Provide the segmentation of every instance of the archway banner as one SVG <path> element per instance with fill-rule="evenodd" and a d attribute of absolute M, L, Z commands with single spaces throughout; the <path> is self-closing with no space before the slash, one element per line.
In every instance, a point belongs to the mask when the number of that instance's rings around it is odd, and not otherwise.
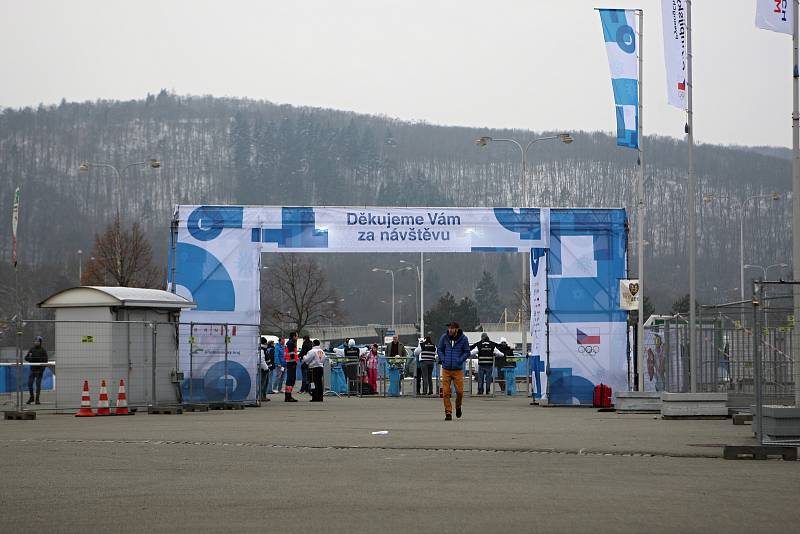
<path fill-rule="evenodd" d="M 214 206 L 177 206 L 169 269 L 170 285 L 177 293 L 196 302 L 198 308 L 182 313 L 182 323 L 238 325 L 234 335 L 218 335 L 212 327 L 205 335 L 202 353 L 211 356 L 193 375 L 209 382 L 209 388 L 232 382 L 239 394 L 243 394 L 244 372 L 249 374 L 248 400 L 255 399 L 258 370 L 258 326 L 260 322 L 260 256 L 262 252 L 292 253 L 459 252 L 518 252 L 531 254 L 532 354 L 560 379 L 549 378 L 556 397 L 566 403 L 583 403 L 587 397 L 586 388 L 602 380 L 618 390 L 626 384 L 618 380 L 619 369 L 625 365 L 625 312 L 619 309 L 618 279 L 625 278 L 626 218 L 623 209 L 525 208 L 481 208 Z M 218 355 L 224 352 L 242 377 L 219 374 Z M 190 333 L 181 329 L 181 366 L 187 370 L 190 351 Z M 547 377 L 539 377 L 539 383 L 548 384 Z"/>

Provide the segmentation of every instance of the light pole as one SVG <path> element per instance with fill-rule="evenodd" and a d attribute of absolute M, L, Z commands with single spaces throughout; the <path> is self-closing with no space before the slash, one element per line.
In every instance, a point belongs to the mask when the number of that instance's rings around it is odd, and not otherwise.
<path fill-rule="evenodd" d="M 555 135 L 542 137 L 530 140 L 524 148 L 520 142 L 514 139 L 497 138 L 493 138 L 489 136 L 483 136 L 475 141 L 478 146 L 484 147 L 493 142 L 505 142 L 513 144 L 519 149 L 521 157 L 521 170 L 522 204 L 520 208 L 528 206 L 528 191 L 526 174 L 528 150 L 537 142 L 548 140 L 558 140 L 566 144 L 571 144 L 574 140 L 570 133 L 560 133 Z M 522 284 L 521 293 L 523 300 L 528 277 L 528 258 L 531 251 L 525 251 L 522 255 Z M 527 332 L 528 328 L 523 326 L 522 315 L 520 318 L 520 328 L 522 339 L 522 346 L 523 354 L 527 354 Z"/>
<path fill-rule="evenodd" d="M 83 252 L 80 248 L 79 250 L 78 248 L 77 253 L 79 261 L 79 279 L 78 281 L 79 285 L 82 285 L 82 256 Z"/>
<path fill-rule="evenodd" d="M 744 216 L 745 214 L 744 209 L 749 201 L 764 199 L 770 199 L 774 201 L 780 200 L 781 196 L 776 191 L 768 195 L 757 195 L 751 196 L 741 201 L 728 197 L 721 197 L 713 195 L 705 195 L 703 198 L 704 203 L 708 204 L 716 199 L 726 198 L 734 203 L 739 212 L 740 224 L 739 254 L 740 258 L 740 300 L 745 301 L 744 278 L 744 273 L 745 265 L 744 261 L 743 230 Z"/>
<path fill-rule="evenodd" d="M 128 164 L 120 171 L 116 166 L 106 163 L 84 162 L 79 165 L 79 171 L 83 172 L 87 172 L 93 168 L 109 168 L 113 170 L 116 176 L 117 184 L 117 217 L 121 218 L 122 179 L 122 174 L 130 168 L 137 166 L 147 166 L 153 169 L 157 169 L 161 167 L 161 161 L 152 158 L 145 161 L 132 163 Z"/>
<path fill-rule="evenodd" d="M 391 312 L 391 319 L 392 329 L 395 330 L 395 273 L 393 270 L 377 268 L 373 268 L 371 272 L 382 272 L 387 273 L 391 275 L 392 289 Z"/>
<path fill-rule="evenodd" d="M 776 267 L 783 268 L 789 265 L 785 263 L 775 263 L 777 264 L 772 264 L 765 267 L 761 265 L 752 265 L 750 264 L 744 265 L 744 269 L 751 269 L 749 268 L 760 269 L 762 272 L 762 280 L 768 280 L 768 273 L 769 269 Z M 763 290 L 763 297 L 764 303 L 762 307 L 764 318 L 764 326 L 768 326 L 768 318 L 767 309 L 769 301 L 767 297 L 767 286 L 765 285 Z"/>
<path fill-rule="evenodd" d="M 400 270 L 410 270 L 415 269 L 416 271 L 419 284 L 419 314 L 420 338 L 425 338 L 424 317 L 424 264 L 432 260 L 429 258 L 424 260 L 424 253 L 420 252 L 420 263 L 416 264 L 412 262 L 404 260 L 399 260 L 400 263 L 408 263 L 410 266 Z M 415 291 L 418 289 L 415 285 Z"/>

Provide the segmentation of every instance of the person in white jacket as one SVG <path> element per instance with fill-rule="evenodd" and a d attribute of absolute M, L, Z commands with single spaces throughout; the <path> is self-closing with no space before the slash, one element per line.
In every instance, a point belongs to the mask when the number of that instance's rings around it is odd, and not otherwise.
<path fill-rule="evenodd" d="M 311 391 L 311 402 L 323 402 L 324 384 L 324 363 L 327 357 L 325 353 L 320 346 L 320 341 L 316 339 L 312 342 L 312 347 L 303 358 L 303 362 L 307 364 L 311 375 L 310 385 Z"/>

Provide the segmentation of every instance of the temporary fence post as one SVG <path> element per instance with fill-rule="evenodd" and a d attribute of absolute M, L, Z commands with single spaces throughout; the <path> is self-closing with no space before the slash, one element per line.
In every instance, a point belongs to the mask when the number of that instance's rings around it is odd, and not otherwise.
<path fill-rule="evenodd" d="M 762 411 L 762 387 L 761 352 L 761 335 L 762 335 L 758 310 L 761 294 L 761 284 L 754 281 L 753 286 L 753 364 L 754 379 L 755 399 L 755 417 L 756 437 L 759 444 L 763 444 L 763 434 L 761 413 Z"/>
<path fill-rule="evenodd" d="M 193 391 L 193 359 L 195 339 L 194 338 L 194 324 L 193 321 L 190 325 L 189 348 L 190 348 L 189 357 L 189 369 L 190 373 L 189 380 L 189 402 L 194 404 Z"/>
<path fill-rule="evenodd" d="M 664 343 L 662 349 L 665 355 L 663 360 L 666 367 L 666 369 L 661 368 L 664 378 L 664 383 L 663 387 L 665 391 L 670 392 L 672 391 L 672 369 L 673 367 L 671 359 L 671 337 L 670 333 L 671 329 L 670 321 L 666 320 L 664 323 Z"/>
<path fill-rule="evenodd" d="M 531 398 L 532 402 L 536 400 L 531 379 L 531 371 L 532 373 L 531 364 L 531 356 L 529 353 L 526 357 L 526 371 L 527 391 Z"/>
<path fill-rule="evenodd" d="M 18 316 L 16 320 L 16 331 L 17 335 L 16 346 L 16 387 L 16 408 L 18 412 L 24 411 L 24 405 L 22 401 L 23 393 L 22 394 L 23 371 L 22 346 L 23 324 L 21 318 Z"/>
<path fill-rule="evenodd" d="M 157 360 L 157 322 L 151 322 L 152 334 L 152 345 L 151 352 L 152 356 L 151 361 L 151 386 L 152 390 L 151 399 L 152 406 L 157 406 L 156 378 Z"/>
<path fill-rule="evenodd" d="M 224 402 L 227 403 L 229 399 L 228 398 L 228 353 L 229 347 L 228 326 L 227 322 L 224 326 L 224 344 L 225 348 L 224 355 L 224 376 L 223 380 L 224 386 Z"/>

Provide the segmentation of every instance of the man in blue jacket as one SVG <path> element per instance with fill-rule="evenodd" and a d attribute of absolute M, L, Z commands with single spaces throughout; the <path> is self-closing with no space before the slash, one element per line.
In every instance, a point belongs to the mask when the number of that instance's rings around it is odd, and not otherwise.
<path fill-rule="evenodd" d="M 469 343 L 458 322 L 453 321 L 447 325 L 447 332 L 441 336 L 437 346 L 438 356 L 443 369 L 442 374 L 442 387 L 446 421 L 452 420 L 451 391 L 451 382 L 456 386 L 456 417 L 460 418 L 462 414 L 463 386 L 464 374 L 464 365 L 470 354 Z"/>

